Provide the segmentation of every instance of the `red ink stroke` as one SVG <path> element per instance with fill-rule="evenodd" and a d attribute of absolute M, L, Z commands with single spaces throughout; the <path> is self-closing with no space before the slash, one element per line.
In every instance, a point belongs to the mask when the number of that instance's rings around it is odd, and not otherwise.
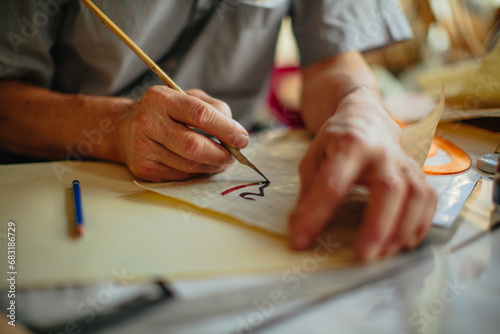
<path fill-rule="evenodd" d="M 268 187 L 271 184 L 268 182 L 263 182 L 261 187 L 259 189 L 259 193 L 254 193 L 248 192 L 240 194 L 239 196 L 247 200 L 256 200 L 253 198 L 248 198 L 248 196 L 255 196 L 264 197 L 264 189 Z"/>
<path fill-rule="evenodd" d="M 222 196 L 224 196 L 230 193 L 243 188 L 247 187 L 261 184 L 263 182 L 254 182 L 249 184 L 243 185 L 241 185 L 227 190 L 221 193 Z"/>

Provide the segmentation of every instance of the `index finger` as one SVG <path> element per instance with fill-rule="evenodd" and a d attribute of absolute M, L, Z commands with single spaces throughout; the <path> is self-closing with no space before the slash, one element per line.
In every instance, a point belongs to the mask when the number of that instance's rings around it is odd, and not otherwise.
<path fill-rule="evenodd" d="M 299 204 L 292 214 L 290 219 L 291 229 L 291 239 L 292 247 L 299 249 L 304 249 L 310 245 L 328 223 L 336 210 L 349 191 L 352 185 L 357 178 L 361 171 L 361 164 L 357 162 L 358 158 L 356 155 L 340 156 L 330 157 L 322 162 L 310 186 L 311 191 L 306 194 L 304 194 L 305 198 L 299 200 Z"/>
<path fill-rule="evenodd" d="M 191 96 L 195 97 L 213 106 L 214 107 L 220 112 L 229 117 L 232 117 L 232 113 L 230 108 L 226 103 L 222 101 L 212 97 L 201 90 L 195 89 L 191 90 L 186 91 L 187 94 Z"/>
<path fill-rule="evenodd" d="M 222 142 L 237 148 L 243 148 L 248 144 L 249 140 L 247 131 L 237 122 L 229 116 L 218 110 L 212 105 L 196 97 L 187 95 L 184 95 L 172 101 L 172 109 L 169 114 L 172 119 L 176 121 L 202 130 L 218 139 Z"/>
<path fill-rule="evenodd" d="M 373 171 L 371 175 L 367 175 L 367 185 L 370 190 L 370 201 L 364 215 L 362 223 L 355 242 L 355 248 L 361 259 L 368 262 L 374 260 L 387 243 L 392 231 L 396 226 L 396 220 L 401 210 L 406 187 L 404 183 L 396 172 L 391 172 L 389 168 L 380 164 L 373 164 Z"/>

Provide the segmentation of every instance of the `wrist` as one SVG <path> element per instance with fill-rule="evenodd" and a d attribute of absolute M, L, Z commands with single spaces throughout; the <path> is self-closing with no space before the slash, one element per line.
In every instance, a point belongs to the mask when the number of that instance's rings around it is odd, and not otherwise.
<path fill-rule="evenodd" d="M 363 85 L 358 85 L 345 94 L 341 97 L 338 103 L 338 110 L 347 106 L 367 107 L 370 106 L 382 107 L 382 109 L 385 109 L 382 97 L 378 88 L 371 87 Z"/>
<path fill-rule="evenodd" d="M 341 122 L 355 127 L 369 133 L 373 131 L 380 135 L 381 134 L 392 139 L 401 145 L 402 139 L 402 132 L 399 126 L 393 120 L 386 109 L 382 98 L 378 90 L 367 87 L 360 87 L 343 98 L 340 102 L 334 114 L 331 119 L 336 122 Z"/>
<path fill-rule="evenodd" d="M 134 102 L 126 98 L 116 97 L 99 97 L 80 95 L 74 95 L 70 97 L 70 105 L 76 105 L 86 111 L 88 120 L 75 118 L 75 121 L 81 123 L 75 127 L 81 129 L 77 134 L 72 147 L 82 160 L 88 159 L 95 160 L 102 160 L 121 163 L 124 163 L 120 149 L 119 140 L 121 123 L 128 115 L 130 103 Z"/>

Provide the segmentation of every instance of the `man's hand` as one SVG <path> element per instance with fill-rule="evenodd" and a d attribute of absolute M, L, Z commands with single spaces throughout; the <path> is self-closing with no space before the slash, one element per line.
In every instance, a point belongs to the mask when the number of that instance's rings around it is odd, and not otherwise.
<path fill-rule="evenodd" d="M 151 87 L 138 102 L 122 97 L 75 95 L 63 94 L 15 80 L 0 80 L 0 149 L 22 155 L 51 160 L 66 159 L 74 153 L 78 159 L 87 159 L 109 161 L 126 164 L 137 177 L 150 181 L 181 180 L 201 174 L 219 172 L 234 160 L 225 148 L 208 138 L 191 129 L 197 128 L 236 148 L 244 148 L 248 143 L 248 134 L 244 128 L 231 118 L 231 111 L 227 105 L 197 90 L 188 91 L 187 95 L 163 86 Z"/>
<path fill-rule="evenodd" d="M 120 160 L 126 164 L 135 176 L 145 180 L 156 182 L 185 179 L 202 174 L 219 172 L 224 169 L 234 160 L 224 147 L 203 135 L 194 131 L 190 127 L 198 128 L 226 143 L 237 148 L 244 148 L 248 143 L 248 134 L 244 128 L 231 118 L 231 110 L 225 103 L 210 97 L 201 91 L 195 90 L 188 91 L 186 95 L 162 86 L 157 86 L 149 89 L 139 101 L 135 102 L 125 119 L 120 122 L 114 141 L 119 152 Z"/>
<path fill-rule="evenodd" d="M 437 197 L 433 190 L 427 185 L 420 169 L 400 148 L 401 135 L 400 130 L 387 114 L 375 89 L 361 86 L 357 89 L 343 89 L 341 86 L 346 80 L 337 81 L 336 76 L 329 77 L 328 71 L 313 69 L 312 73 L 306 73 L 303 104 L 305 121 L 314 129 L 319 122 L 315 115 L 327 115 L 325 108 L 334 109 L 322 124 L 300 165 L 301 187 L 298 201 L 290 216 L 291 244 L 296 249 L 303 249 L 310 246 L 326 225 L 330 222 L 338 207 L 354 185 L 361 185 L 369 188 L 370 198 L 355 243 L 356 252 L 361 260 L 366 261 L 393 254 L 402 249 L 415 247 L 424 237 L 430 228 L 437 202 Z M 336 104 L 330 103 L 333 99 L 324 93 L 329 84 L 332 92 L 348 91 Z M 363 71 L 363 63 L 357 68 L 357 56 L 347 64 L 351 67 L 353 73 Z M 346 65 L 344 61 L 336 59 L 331 68 L 335 69 L 338 64 Z"/>

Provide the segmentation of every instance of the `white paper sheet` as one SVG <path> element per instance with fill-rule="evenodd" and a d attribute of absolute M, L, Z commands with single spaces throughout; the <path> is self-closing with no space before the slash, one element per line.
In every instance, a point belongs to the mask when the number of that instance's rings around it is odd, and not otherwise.
<path fill-rule="evenodd" d="M 308 147 L 312 138 L 310 134 L 304 130 L 280 131 L 268 132 L 252 138 L 248 148 L 244 150 L 245 154 L 271 182 L 269 186 L 263 189 L 264 197 L 248 195 L 246 199 L 240 196 L 248 192 L 259 194 L 262 183 L 240 189 L 225 195 L 222 194 L 229 189 L 247 184 L 263 181 L 262 177 L 249 167 L 235 162 L 224 172 L 211 176 L 180 182 L 154 183 L 136 182 L 145 188 L 167 196 L 183 200 L 198 207 L 211 209 L 220 213 L 227 214 L 251 225 L 256 226 L 275 233 L 285 235 L 287 234 L 287 216 L 297 199 L 299 188 L 298 164 Z"/>

